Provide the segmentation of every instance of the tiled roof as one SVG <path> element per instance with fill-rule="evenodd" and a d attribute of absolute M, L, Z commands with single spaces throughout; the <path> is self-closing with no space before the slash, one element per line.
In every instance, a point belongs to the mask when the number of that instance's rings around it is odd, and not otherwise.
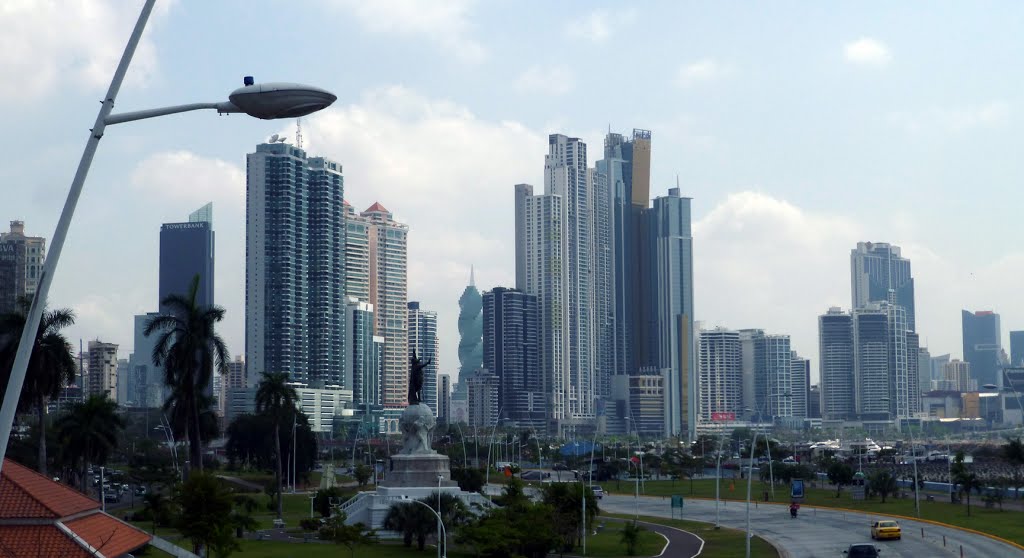
<path fill-rule="evenodd" d="M 380 212 L 391 213 L 387 209 L 378 202 L 376 202 L 364 212 Z"/>
<path fill-rule="evenodd" d="M 9 459 L 5 459 L 0 480 L 0 519 L 17 518 L 60 518 L 100 507 L 99 503 L 68 487 L 53 481 L 42 475 Z"/>
<path fill-rule="evenodd" d="M 148 544 L 151 539 L 150 535 L 105 513 L 100 512 L 91 514 L 84 517 L 63 522 L 68 528 L 105 556 L 112 557 L 120 556 Z"/>
<path fill-rule="evenodd" d="M 18 558 L 54 557 L 67 558 L 90 558 L 90 554 L 86 550 L 71 539 L 54 524 L 41 525 L 0 526 L 0 556 Z"/>

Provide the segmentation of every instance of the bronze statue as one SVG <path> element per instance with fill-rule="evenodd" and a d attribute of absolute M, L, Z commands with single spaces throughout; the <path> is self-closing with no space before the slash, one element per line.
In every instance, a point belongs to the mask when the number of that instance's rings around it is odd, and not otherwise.
<path fill-rule="evenodd" d="M 429 359 L 425 362 L 419 360 L 414 349 L 411 359 L 408 398 L 409 405 L 414 405 L 422 403 L 421 393 L 424 381 L 424 374 L 423 370 L 433 361 Z"/>

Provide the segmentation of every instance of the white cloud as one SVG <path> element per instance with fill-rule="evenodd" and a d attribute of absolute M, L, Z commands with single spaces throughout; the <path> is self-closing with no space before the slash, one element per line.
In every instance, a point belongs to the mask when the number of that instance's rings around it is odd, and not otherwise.
<path fill-rule="evenodd" d="M 884 43 L 876 39 L 864 37 L 848 43 L 844 47 L 844 54 L 847 61 L 855 64 L 873 66 L 883 66 L 889 63 L 891 59 L 890 51 Z"/>
<path fill-rule="evenodd" d="M 569 22 L 566 26 L 566 32 L 572 38 L 588 40 L 596 43 L 606 41 L 620 27 L 630 24 L 635 20 L 636 12 L 632 8 L 614 12 L 606 10 L 596 10 L 578 19 Z"/>
<path fill-rule="evenodd" d="M 1006 124 L 1011 119 L 1011 108 L 1008 102 L 996 100 L 982 104 L 959 107 L 932 107 L 927 109 L 912 111 L 894 112 L 889 115 L 889 121 L 911 133 L 928 133 L 936 131 L 959 132 L 977 128 L 989 128 Z"/>
<path fill-rule="evenodd" d="M 328 0 L 332 4 L 342 8 L 357 18 L 362 26 L 370 32 L 422 36 L 436 43 L 446 51 L 467 63 L 478 63 L 487 57 L 486 49 L 476 40 L 469 36 L 472 26 L 469 15 L 475 0 L 448 0 L 441 2 L 424 2 L 416 0 Z"/>
<path fill-rule="evenodd" d="M 723 78 L 729 76 L 732 72 L 731 68 L 712 59 L 705 59 L 680 67 L 677 77 L 676 83 L 679 87 L 686 88 L 701 82 L 707 82 Z"/>
<path fill-rule="evenodd" d="M 172 202 L 184 209 L 190 207 L 194 209 L 212 200 L 218 207 L 230 207 L 244 212 L 245 196 L 245 174 L 238 166 L 220 160 L 204 158 L 188 151 L 175 151 L 154 154 L 141 161 L 134 170 L 130 180 L 133 187 L 145 195 L 167 202 Z"/>
<path fill-rule="evenodd" d="M 571 91 L 575 85 L 572 73 L 569 69 L 563 66 L 544 66 L 536 65 L 529 68 L 519 75 L 515 81 L 514 85 L 517 90 L 524 93 L 539 93 L 552 96 L 563 95 Z"/>
<path fill-rule="evenodd" d="M 0 83 L 0 98 L 6 101 L 27 102 L 55 92 L 61 86 L 102 90 L 108 85 L 139 14 L 133 2 L 132 9 L 127 9 L 123 2 L 112 0 L 87 0 L 72 2 L 49 0 L 15 0 L 6 2 L 0 9 L 0 73 L 4 76 Z M 154 46 L 144 33 L 125 79 L 126 87 L 143 86 L 150 81 L 157 70 L 157 58 Z M 152 28 L 169 10 L 169 3 L 160 3 L 150 18 L 148 28 Z"/>

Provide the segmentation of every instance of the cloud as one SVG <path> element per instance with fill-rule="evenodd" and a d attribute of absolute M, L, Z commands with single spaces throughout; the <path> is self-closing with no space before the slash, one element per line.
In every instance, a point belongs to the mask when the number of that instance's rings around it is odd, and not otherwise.
<path fill-rule="evenodd" d="M 331 4 L 343 9 L 355 17 L 366 30 L 373 33 L 420 36 L 426 38 L 466 63 L 478 63 L 486 58 L 487 53 L 483 45 L 468 35 L 473 27 L 469 15 L 475 0 L 449 0 L 442 2 L 424 2 L 416 0 L 327 0 Z"/>
<path fill-rule="evenodd" d="M 183 208 L 196 208 L 211 201 L 222 208 L 230 207 L 245 212 L 245 174 L 239 167 L 221 160 L 205 158 L 187 151 L 174 151 L 154 154 L 141 161 L 132 172 L 130 180 L 132 187 L 148 196 L 173 203 Z"/>
<path fill-rule="evenodd" d="M 101 90 L 108 86 L 138 16 L 138 10 L 126 8 L 123 2 L 112 0 L 86 0 L 74 2 L 46 1 L 22 1 L 4 2 L 0 12 L 0 72 L 4 77 L 0 82 L 0 100 L 26 103 L 56 92 L 62 85 Z M 125 79 L 126 87 L 146 86 L 157 71 L 156 50 L 151 40 L 144 33 Z M 170 6 L 162 1 L 151 16 L 148 24 L 150 28 L 164 18 Z"/>
<path fill-rule="evenodd" d="M 844 47 L 844 54 L 847 61 L 854 64 L 870 66 L 883 66 L 889 64 L 891 57 L 888 47 L 879 40 L 871 38 L 864 37 L 848 43 Z"/>
<path fill-rule="evenodd" d="M 682 66 L 679 70 L 676 80 L 676 84 L 682 88 L 688 88 L 698 83 L 711 81 L 723 78 L 728 76 L 732 73 L 732 69 L 712 59 L 704 59 L 697 62 Z"/>
<path fill-rule="evenodd" d="M 569 22 L 566 26 L 566 32 L 572 38 L 588 40 L 596 43 L 606 41 L 615 32 L 616 28 L 630 24 L 635 20 L 636 12 L 632 8 L 614 12 L 606 10 L 596 10 L 578 19 Z"/>
<path fill-rule="evenodd" d="M 960 107 L 934 107 L 922 110 L 897 112 L 891 113 L 888 118 L 890 122 L 911 133 L 928 133 L 936 131 L 941 131 L 957 133 L 977 128 L 989 128 L 1003 125 L 1009 122 L 1011 115 L 1011 108 L 1008 102 L 998 100 L 994 100 L 983 104 Z"/>
<path fill-rule="evenodd" d="M 574 83 L 572 72 L 564 66 L 545 66 L 535 65 L 524 71 L 515 81 L 514 85 L 517 90 L 523 93 L 539 93 L 554 96 L 564 95 L 573 89 Z"/>

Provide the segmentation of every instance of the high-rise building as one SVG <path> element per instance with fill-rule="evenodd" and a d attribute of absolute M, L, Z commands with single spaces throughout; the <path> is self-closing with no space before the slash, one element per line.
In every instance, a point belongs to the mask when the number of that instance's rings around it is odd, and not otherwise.
<path fill-rule="evenodd" d="M 972 376 L 970 363 L 955 359 L 943 364 L 942 369 L 942 376 L 936 383 L 936 389 L 941 391 L 978 392 L 978 385 L 976 380 Z"/>
<path fill-rule="evenodd" d="M 496 287 L 490 291 L 485 292 L 482 298 L 483 313 L 483 367 L 498 377 L 498 398 L 502 416 L 520 427 L 546 428 L 546 402 L 539 350 L 540 332 L 537 298 L 516 289 Z"/>
<path fill-rule="evenodd" d="M 198 289 L 196 295 L 196 302 L 199 307 L 207 307 L 214 304 L 215 235 L 212 226 L 212 204 L 207 204 L 191 214 L 188 222 L 166 223 L 161 226 L 160 232 L 158 305 L 162 306 L 163 300 L 171 294 L 188 297 L 193 280 L 198 276 Z"/>
<path fill-rule="evenodd" d="M 255 152 L 247 155 L 246 303 L 246 355 L 248 386 L 255 386 L 263 372 L 286 372 L 293 382 L 312 388 L 340 385 L 345 364 L 344 338 L 345 228 L 342 168 L 340 164 L 318 157 L 309 157 L 303 150 L 284 143 L 259 144 Z"/>
<path fill-rule="evenodd" d="M 451 424 L 451 380 L 449 374 L 442 374 L 439 376 L 438 409 L 438 422 L 445 424 Z"/>
<path fill-rule="evenodd" d="M 931 377 L 931 356 L 929 350 L 925 347 L 919 347 L 918 356 L 918 376 L 919 394 L 923 394 L 932 390 Z"/>
<path fill-rule="evenodd" d="M 826 314 L 819 316 L 819 368 L 821 399 L 821 416 L 825 419 L 836 420 L 853 418 L 856 412 L 854 373 L 854 341 L 852 316 L 833 306 Z"/>
<path fill-rule="evenodd" d="M 943 378 L 943 366 L 947 363 L 951 361 L 951 355 L 945 354 L 931 357 L 929 364 L 930 372 L 930 377 L 929 390 L 937 389 L 936 382 Z"/>
<path fill-rule="evenodd" d="M 766 395 L 763 407 L 766 418 L 775 419 L 793 416 L 792 373 L 792 355 L 791 344 L 789 335 L 767 335 L 765 339 L 766 359 L 766 371 L 767 375 L 765 381 Z"/>
<path fill-rule="evenodd" d="M 822 419 L 821 402 L 822 393 L 821 395 L 820 385 L 816 384 L 810 386 L 808 393 L 808 413 L 807 418 L 814 419 Z"/>
<path fill-rule="evenodd" d="M 361 302 L 370 302 L 370 274 L 372 268 L 370 262 L 370 230 L 373 226 L 368 219 L 357 214 L 349 203 L 345 201 L 346 221 L 345 252 L 345 295 Z"/>
<path fill-rule="evenodd" d="M 498 395 L 500 381 L 497 376 L 484 369 L 468 380 L 467 390 L 468 424 L 472 427 L 493 427 L 497 424 L 500 409 Z"/>
<path fill-rule="evenodd" d="M 235 359 L 226 364 L 227 370 L 224 376 L 225 389 L 243 389 L 247 387 L 247 382 L 245 362 L 242 355 L 236 355 Z"/>
<path fill-rule="evenodd" d="M 743 413 L 743 387 L 742 383 L 743 365 L 743 357 L 740 334 L 735 331 L 719 328 L 712 330 L 701 330 L 698 336 L 699 352 L 699 403 L 700 421 L 710 422 L 719 417 L 727 416 L 734 419 Z"/>
<path fill-rule="evenodd" d="M 791 390 L 790 394 L 792 409 L 792 416 L 798 418 L 809 418 L 809 407 L 808 402 L 810 398 L 810 363 L 809 359 L 801 357 L 794 350 L 791 354 Z"/>
<path fill-rule="evenodd" d="M 471 268 L 470 281 L 459 299 L 459 306 L 458 327 L 460 338 L 458 353 L 460 364 L 458 379 L 457 391 L 454 397 L 460 401 L 466 398 L 467 379 L 481 368 L 483 362 L 482 331 L 482 302 L 481 295 L 475 284 L 474 274 Z"/>
<path fill-rule="evenodd" d="M 128 369 L 129 383 L 127 387 L 127 398 L 134 406 L 154 408 L 162 405 L 166 399 L 163 366 L 158 366 L 153 363 L 152 356 L 153 350 L 160 338 L 162 332 L 155 332 L 148 337 L 144 333 L 149 321 L 159 316 L 159 313 L 154 312 L 134 316 L 134 337 L 133 352 L 129 355 Z"/>
<path fill-rule="evenodd" d="M 22 297 L 30 298 L 34 296 L 40 279 L 45 258 L 45 238 L 25 236 L 23 221 L 10 221 L 10 232 L 0 234 L 0 314 L 16 310 L 18 299 Z"/>
<path fill-rule="evenodd" d="M 852 309 L 858 309 L 874 302 L 887 302 L 904 307 L 906 314 L 906 328 L 911 331 L 916 331 L 914 292 L 914 281 L 911 274 L 911 265 L 909 260 L 901 256 L 900 248 L 886 243 L 858 242 L 857 247 L 851 251 Z M 894 301 L 889 293 L 895 296 Z"/>
<path fill-rule="evenodd" d="M 856 411 L 863 418 L 886 418 L 890 408 L 891 399 L 889 339 L 889 315 L 882 307 L 870 306 L 858 309 L 853 312 L 854 376 Z M 865 415 L 878 415 L 882 416 L 865 417 Z"/>
<path fill-rule="evenodd" d="M 742 378 L 743 408 L 745 413 L 753 420 L 760 420 L 768 415 L 766 405 L 768 390 L 768 368 L 766 342 L 766 336 L 764 330 L 758 329 L 744 329 L 739 331 L 742 361 Z"/>
<path fill-rule="evenodd" d="M 1024 366 L 1024 331 L 1010 331 L 1009 335 L 1010 341 L 1010 366 L 1019 367 Z"/>
<path fill-rule="evenodd" d="M 104 395 L 112 401 L 116 401 L 117 395 L 118 363 L 117 352 L 118 344 L 105 343 L 97 340 L 88 342 L 88 369 L 85 384 L 85 394 L 89 396 Z"/>
<path fill-rule="evenodd" d="M 119 406 L 127 407 L 134 406 L 134 401 L 129 401 L 129 390 L 128 392 L 130 371 L 128 359 L 117 359 L 116 382 L 116 400 Z"/>
<path fill-rule="evenodd" d="M 991 311 L 982 311 L 972 312 L 965 310 L 962 313 L 962 333 L 964 361 L 970 363 L 971 371 L 979 386 L 990 384 L 998 385 L 999 377 L 999 368 L 1003 365 L 999 315 Z"/>
<path fill-rule="evenodd" d="M 656 367 L 669 371 L 664 387 L 666 393 L 666 412 L 669 419 L 666 429 L 670 435 L 693 434 L 697 418 L 697 366 L 694 351 L 693 243 L 691 225 L 690 198 L 681 197 L 678 188 L 670 188 L 667 196 L 657 197 L 649 214 L 652 270 L 648 293 L 652 310 L 649 315 L 655 320 L 649 330 L 656 343 Z"/>
<path fill-rule="evenodd" d="M 384 338 L 374 335 L 376 323 L 372 304 L 361 301 L 353 296 L 348 296 L 346 306 L 346 321 L 347 343 L 346 367 L 343 382 L 345 388 L 353 390 L 353 399 L 356 410 L 365 415 L 369 415 L 381 406 L 381 391 L 383 350 Z"/>
<path fill-rule="evenodd" d="M 421 394 L 422 402 L 430 407 L 436 417 L 439 411 L 438 400 L 439 341 L 437 334 L 437 312 L 422 309 L 419 302 L 411 301 L 408 304 L 408 351 L 410 356 L 414 354 L 423 362 L 429 362 L 424 369 L 423 385 Z"/>

